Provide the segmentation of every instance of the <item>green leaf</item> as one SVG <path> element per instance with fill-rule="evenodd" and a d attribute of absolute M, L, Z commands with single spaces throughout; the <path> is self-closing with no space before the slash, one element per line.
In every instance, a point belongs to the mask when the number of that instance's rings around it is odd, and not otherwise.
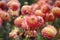
<path fill-rule="evenodd" d="M 47 40 L 47 39 L 43 37 L 41 33 L 39 33 L 37 39 L 38 40 Z"/>

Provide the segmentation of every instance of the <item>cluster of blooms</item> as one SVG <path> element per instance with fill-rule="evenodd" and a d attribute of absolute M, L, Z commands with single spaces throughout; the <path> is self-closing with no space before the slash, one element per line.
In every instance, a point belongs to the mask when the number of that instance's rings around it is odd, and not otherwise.
<path fill-rule="evenodd" d="M 42 28 L 44 24 L 45 24 L 48 22 L 53 22 L 57 19 L 55 18 L 60 18 L 60 1 L 58 0 L 59 1 L 54 1 L 56 2 L 52 5 L 51 6 L 52 2 L 51 0 L 38 0 L 37 3 L 36 3 L 29 5 L 28 4 L 23 6 L 22 5 L 21 11 L 21 15 L 19 15 L 20 8 L 20 4 L 18 0 L 13 0 L 15 1 L 11 0 L 6 3 L 2 1 L 0 1 L 0 26 L 2 26 L 3 22 L 6 22 L 10 20 L 12 16 L 16 16 L 17 17 L 14 21 L 15 26 L 17 26 L 19 28 L 25 29 L 23 30 L 25 31 L 24 36 L 25 36 L 29 34 L 30 37 L 36 37 L 38 33 L 37 32 L 36 30 L 39 28 Z M 45 25 L 47 26 L 45 27 L 41 30 L 42 35 L 46 38 L 51 39 L 55 37 L 57 33 L 57 29 L 53 26 L 48 24 L 49 25 Z M 9 33 L 11 38 L 12 37 L 15 38 L 13 37 L 17 36 L 18 31 L 19 33 L 18 29 L 15 29 Z M 8 10 L 8 11 L 5 10 L 7 6 Z"/>
<path fill-rule="evenodd" d="M 3 23 L 10 21 L 12 16 L 19 16 L 20 6 L 20 4 L 18 0 L 13 1 L 15 0 L 11 0 L 6 2 L 4 1 L 0 1 L 0 27 L 1 27 Z"/>

